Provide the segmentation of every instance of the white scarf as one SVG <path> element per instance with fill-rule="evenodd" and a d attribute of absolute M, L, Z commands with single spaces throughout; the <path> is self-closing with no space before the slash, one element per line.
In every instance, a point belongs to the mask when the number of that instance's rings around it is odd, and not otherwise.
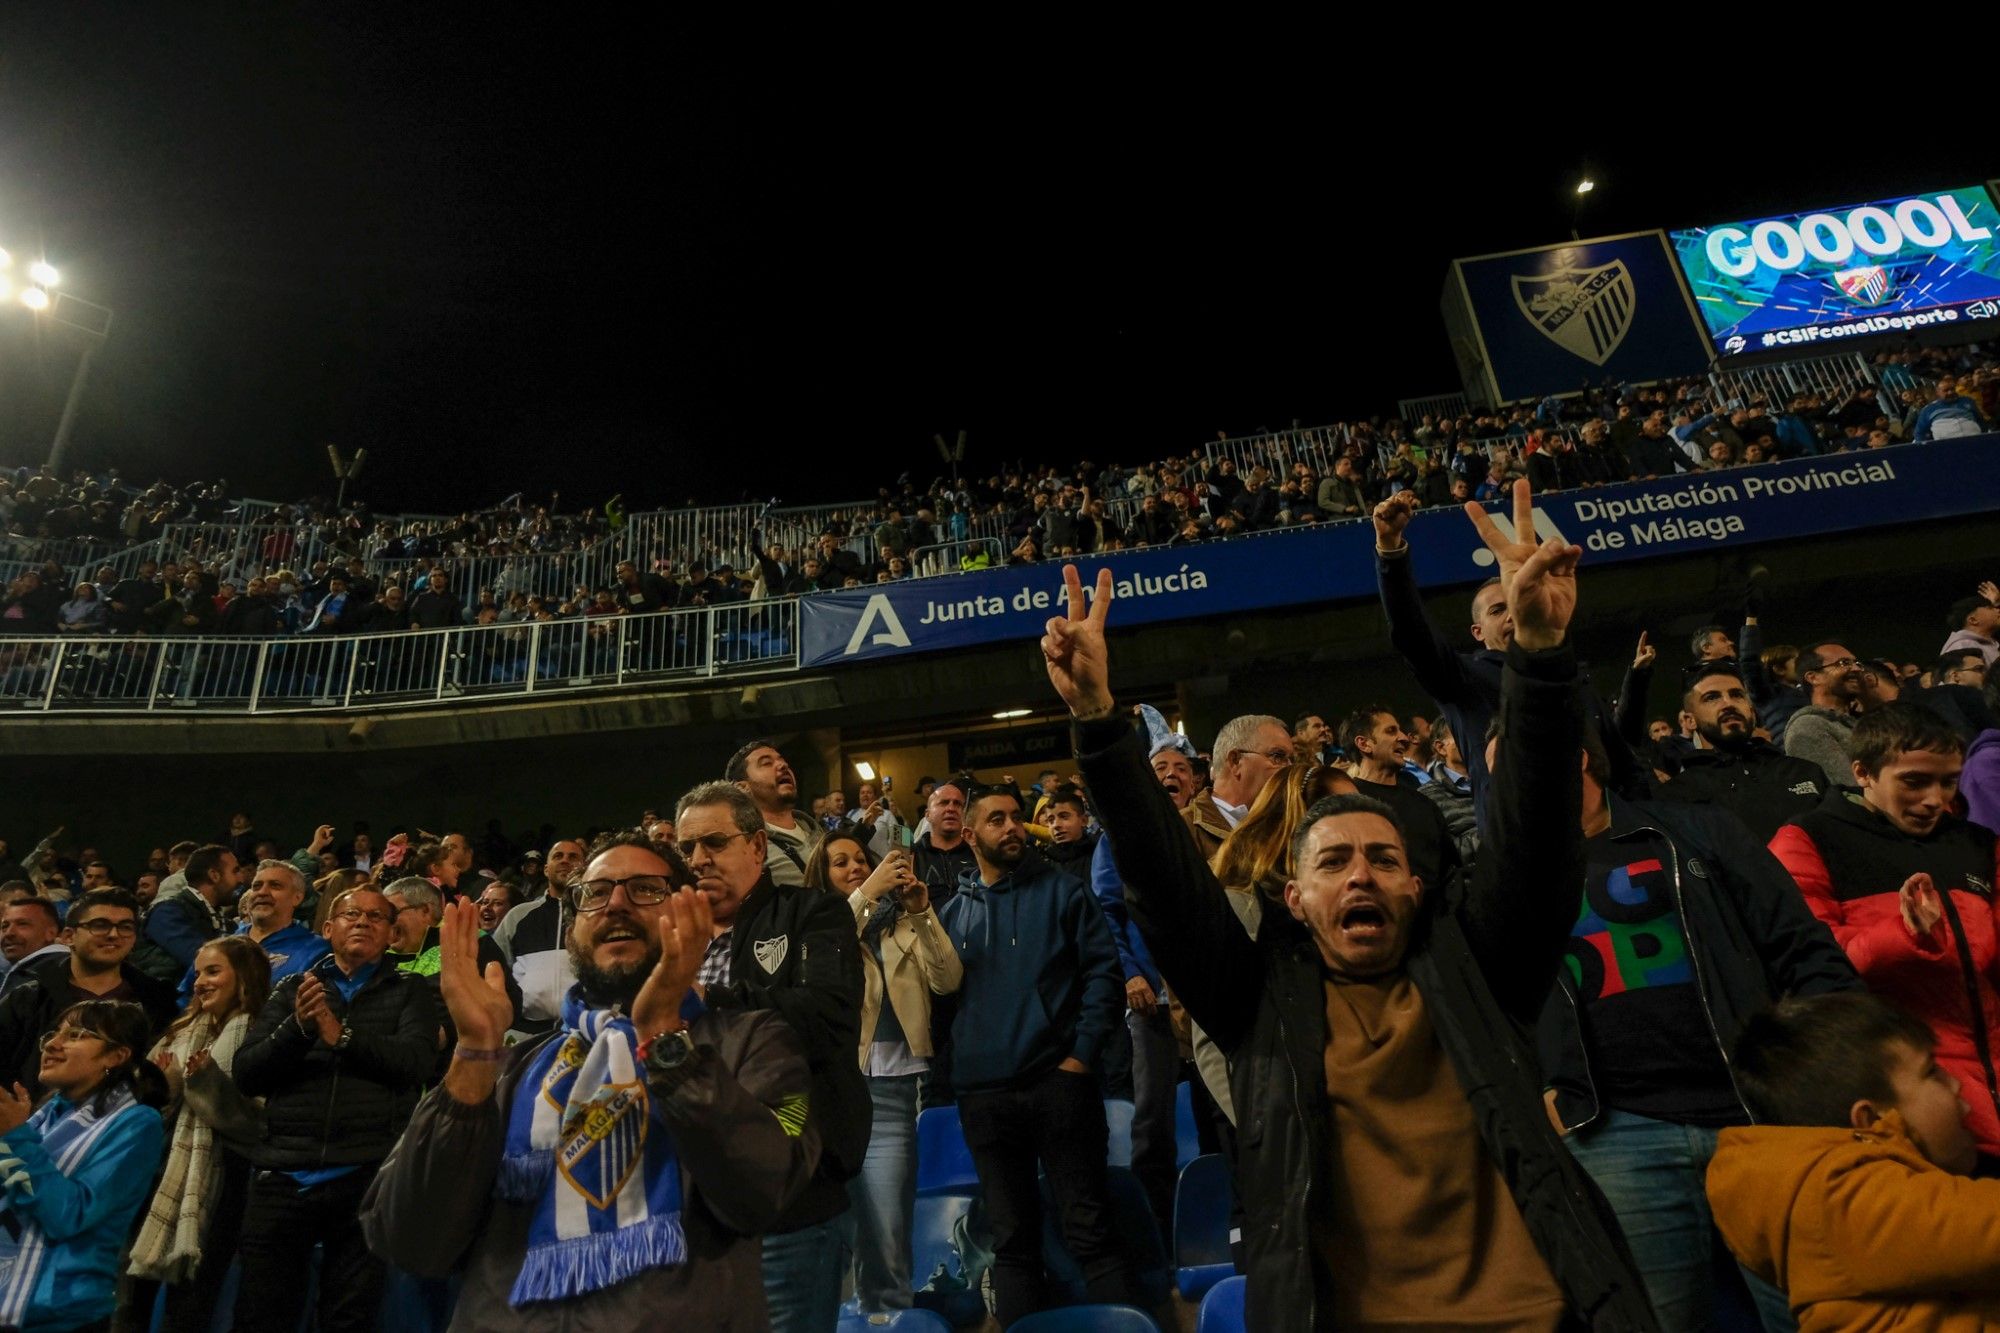
<path fill-rule="evenodd" d="M 212 1127 L 186 1102 L 185 1093 L 176 1118 L 165 1171 L 149 1205 L 147 1217 L 132 1250 L 128 1272 L 133 1276 L 172 1283 L 189 1281 L 198 1267 L 222 1164 L 214 1156 Z M 173 1081 L 184 1086 L 189 1057 L 205 1049 L 218 1069 L 226 1074 L 233 1073 L 233 1062 L 247 1032 L 251 1015 L 242 1012 L 231 1017 L 217 1034 L 213 1018 L 204 1012 L 173 1036 L 155 1046 L 153 1056 L 167 1052 L 173 1056 Z"/>

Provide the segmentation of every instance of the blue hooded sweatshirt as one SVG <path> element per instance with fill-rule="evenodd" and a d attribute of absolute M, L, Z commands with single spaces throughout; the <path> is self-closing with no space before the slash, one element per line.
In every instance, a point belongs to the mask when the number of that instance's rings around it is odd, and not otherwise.
<path fill-rule="evenodd" d="M 1038 857 L 1030 856 L 1014 871 L 990 886 L 969 876 L 939 911 L 941 921 L 965 971 L 953 1029 L 952 1083 L 961 1092 L 992 1091 L 1029 1084 L 1072 1056 L 1095 1071 L 1103 1044 L 1123 1020 L 1125 975 L 1104 917 L 1086 885 Z"/>

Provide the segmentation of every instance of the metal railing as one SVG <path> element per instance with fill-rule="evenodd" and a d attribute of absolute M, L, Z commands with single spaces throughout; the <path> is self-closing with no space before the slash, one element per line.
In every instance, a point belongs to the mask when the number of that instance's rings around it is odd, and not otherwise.
<path fill-rule="evenodd" d="M 1784 361 L 1710 373 L 1708 378 L 1718 403 L 1726 405 L 1737 400 L 1746 405 L 1757 396 L 1766 399 L 1766 410 L 1774 414 L 1785 411 L 1793 397 L 1802 393 L 1817 393 L 1829 398 L 1843 398 L 1864 389 L 1873 394 L 1884 412 L 1894 418 L 1902 411 L 1892 392 L 1883 386 L 1872 364 L 1858 352 Z"/>
<path fill-rule="evenodd" d="M 978 537 L 965 540 L 941 543 L 915 549 L 908 554 L 912 576 L 926 577 L 959 572 L 970 569 L 998 567 L 1006 563 L 1008 551 L 1003 542 L 997 537 Z"/>
<path fill-rule="evenodd" d="M 126 638 L 110 636 L 0 639 L 0 710 L 104 714 L 273 714 L 462 704 L 580 690 L 608 690 L 643 682 L 797 670 L 798 662 L 798 600 L 774 599 L 709 608 L 368 635 L 304 635 L 281 638 Z"/>
<path fill-rule="evenodd" d="M 1332 470 L 1334 461 L 1353 436 L 1345 422 L 1327 426 L 1300 428 L 1253 436 L 1231 438 L 1208 442 L 1201 448 L 1204 455 L 1212 464 L 1227 459 L 1234 462 L 1239 475 L 1246 475 L 1253 467 L 1264 466 L 1275 476 L 1282 476 L 1296 460 L 1307 462 L 1323 475 Z"/>
<path fill-rule="evenodd" d="M 1415 427 L 1427 416 L 1437 420 L 1473 415 L 1473 408 L 1463 392 L 1398 400 L 1399 417 L 1408 425 Z"/>

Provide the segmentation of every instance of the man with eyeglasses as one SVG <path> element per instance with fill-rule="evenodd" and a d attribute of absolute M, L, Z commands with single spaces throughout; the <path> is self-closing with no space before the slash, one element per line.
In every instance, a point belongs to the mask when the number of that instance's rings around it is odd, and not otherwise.
<path fill-rule="evenodd" d="M 442 957 L 440 927 L 444 899 L 427 879 L 407 876 L 390 884 L 384 892 L 395 914 L 389 958 L 401 972 L 423 979 L 435 989 Z M 477 964 L 482 976 L 489 964 L 498 965 L 506 975 L 506 990 L 513 1008 L 510 1028 L 520 1023 L 522 998 L 501 951 L 488 935 L 481 933 L 477 940 Z M 455 1038 L 447 1020 L 447 1049 Z"/>
<path fill-rule="evenodd" d="M 1848 745 L 1860 706 L 1864 683 L 1864 666 L 1855 654 L 1837 641 L 1826 641 L 1807 648 L 1798 657 L 1797 670 L 1808 691 L 1808 703 L 1794 713 L 1784 732 L 1784 751 L 1791 756 L 1814 763 L 1835 780 L 1848 772 Z"/>
<path fill-rule="evenodd" d="M 1181 810 L 1181 817 L 1192 832 L 1204 859 L 1211 858 L 1234 827 L 1242 820 L 1270 777 L 1290 766 L 1295 756 L 1290 731 L 1280 719 L 1267 715 L 1242 715 L 1225 724 L 1215 737 L 1210 787 Z"/>
<path fill-rule="evenodd" d="M 515 1031 L 528 1035 L 550 1031 L 560 1018 L 564 998 L 575 979 L 566 945 L 570 886 L 584 864 L 584 845 L 576 839 L 557 839 L 546 853 L 545 894 L 511 909 L 493 932 L 492 941 L 505 959 L 521 999 Z"/>
<path fill-rule="evenodd" d="M 606 835 L 593 844 L 567 942 L 579 982 L 568 992 L 560 1031 L 510 1049 L 503 1045 L 509 1010 L 499 969 L 476 970 L 476 924 L 464 902 L 445 908 L 440 980 L 459 1038 L 443 1086 L 426 1099 L 364 1201 L 363 1226 L 376 1250 L 423 1277 L 462 1276 L 455 1324 L 482 1330 L 767 1328 L 759 1237 L 810 1178 L 818 1151 L 808 1069 L 798 1034 L 772 1011 L 738 1012 L 703 1003 L 694 979 L 713 929 L 710 907 L 678 855 L 635 829 Z"/>
<path fill-rule="evenodd" d="M 711 907 L 715 929 L 696 977 L 703 1000 L 712 1009 L 773 1010 L 787 1021 L 803 1042 L 812 1073 L 812 1101 L 823 1152 L 811 1182 L 770 1228 L 763 1249 L 764 1283 L 775 1333 L 822 1333 L 836 1322 L 841 1278 L 848 1268 L 847 1181 L 861 1170 L 872 1123 L 872 1100 L 856 1059 L 863 984 L 854 914 L 840 895 L 772 881 L 768 863 L 783 858 L 768 851 L 767 812 L 735 782 L 725 781 L 700 785 L 679 799 L 674 819 L 679 849 Z"/>
<path fill-rule="evenodd" d="M 0 1079 L 20 1082 L 33 1091 L 39 1091 L 40 1040 L 71 1005 L 90 1000 L 122 1000 L 141 1004 L 158 1031 L 171 1022 L 178 1008 L 172 986 L 150 977 L 126 962 L 138 938 L 138 903 L 129 892 L 109 887 L 81 895 L 72 906 L 61 941 L 68 946 L 68 954 L 51 953 L 20 965 L 0 1006 Z"/>
<path fill-rule="evenodd" d="M 306 1299 L 304 1275 L 315 1242 L 325 1246 L 320 1272 L 319 1325 L 322 1330 L 371 1330 L 377 1326 L 385 1265 L 367 1251 L 358 1222 L 358 1206 L 377 1168 L 406 1126 L 439 1051 L 446 1018 L 434 987 L 397 969 L 386 957 L 394 929 L 395 908 L 378 889 L 366 886 L 346 890 L 331 902 L 326 929 L 332 952 L 311 969 L 279 983 L 253 1022 L 236 1057 L 234 1076 L 243 1095 L 265 1098 L 266 1136 L 256 1153 L 239 1250 L 243 1275 L 235 1309 L 235 1327 L 248 1330 L 296 1329 Z"/>

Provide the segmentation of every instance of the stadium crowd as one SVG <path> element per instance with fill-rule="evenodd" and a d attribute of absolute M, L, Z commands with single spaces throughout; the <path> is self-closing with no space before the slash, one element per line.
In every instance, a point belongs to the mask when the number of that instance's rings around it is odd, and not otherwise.
<path fill-rule="evenodd" d="M 219 481 L 175 489 L 162 482 L 128 499 L 115 473 L 62 482 L 29 468 L 0 481 L 0 521 L 19 556 L 0 601 L 0 635 L 256 636 L 379 633 L 490 624 L 569 623 L 842 589 L 942 572 L 1215 539 L 1317 523 L 1362 520 L 1379 500 L 1407 490 L 1429 504 L 1502 498 L 1524 476 L 1538 493 L 1979 433 L 2000 422 L 2000 360 L 1976 345 L 1880 352 L 1868 374 L 1777 398 L 1761 381 L 1738 376 L 1638 386 L 1609 384 L 1508 409 L 1407 421 L 1379 419 L 1274 435 L 1136 466 L 1025 464 L 963 483 L 942 476 L 920 489 L 907 473 L 868 504 L 727 518 L 686 534 L 686 545 L 626 512 L 622 495 L 576 512 L 514 498 L 452 518 L 387 518 L 320 499 L 244 514 Z M 109 563 L 94 544 L 111 538 L 156 543 Z M 169 523 L 191 523 L 172 541 L 159 537 Z"/>
<path fill-rule="evenodd" d="M 2000 587 L 1985 582 L 1879 658 L 1838 639 L 1764 646 L 1766 599 L 1753 580 L 1740 624 L 1705 626 L 1678 664 L 1642 637 L 1620 697 L 1599 700 L 1580 679 L 1567 629 L 1589 592 L 1575 547 L 1519 540 L 1467 507 L 1500 573 L 1471 598 L 1469 635 L 1432 623 L 1410 570 L 1411 488 L 1369 506 L 1389 641 L 1435 709 L 1414 718 L 1353 698 L 1292 721 L 1248 711 L 1202 749 L 1111 692 L 1112 579 L 1071 592 L 1041 643 L 1052 685 L 1074 718 L 1075 768 L 1031 785 L 926 776 L 902 810 L 885 784 L 808 795 L 778 744 L 751 738 L 718 775 L 626 829 L 426 832 L 419 812 L 283 840 L 238 813 L 216 837 L 166 839 L 140 864 L 115 866 L 56 831 L 16 861 L 0 846 L 0 1197 L 0 1326 L 205 1329 L 225 1302 L 239 1330 L 294 1330 L 313 1301 L 322 1329 L 378 1328 L 390 1307 L 448 1312 L 455 1328 L 834 1329 L 844 1299 L 866 1314 L 923 1305 L 1006 1326 L 1065 1300 L 1136 1305 L 1174 1329 L 1165 1258 L 1189 1219 L 1176 1206 L 1177 1084 L 1241 1211 L 1228 1265 L 1247 1277 L 1246 1327 L 1754 1328 L 1979 1327 L 1995 1319 L 1990 1238 L 2000 1222 L 2000 968 L 1992 893 L 2000 812 L 2000 716 L 1986 678 L 2000 647 Z M 952 1143 L 970 1168 L 942 1188 L 970 1198 L 944 1267 L 914 1266 L 918 1179 Z M 1130 1102 L 1129 1168 L 1113 1165 L 1107 1097 Z M 1678 716 L 1645 716 L 1650 675 L 1679 676 Z M 1513 485 L 1514 533 L 1533 533 L 1526 480 Z M 944 1108 L 946 1128 L 919 1147 L 918 1119 Z"/>

